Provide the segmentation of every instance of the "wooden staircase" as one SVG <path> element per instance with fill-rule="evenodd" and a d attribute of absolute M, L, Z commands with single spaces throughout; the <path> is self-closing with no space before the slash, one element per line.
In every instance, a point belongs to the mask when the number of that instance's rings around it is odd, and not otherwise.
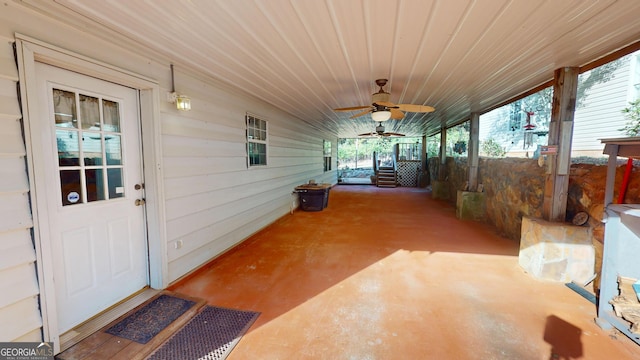
<path fill-rule="evenodd" d="M 378 172 L 376 178 L 376 187 L 388 187 L 395 188 L 397 185 L 397 173 L 395 167 L 379 167 Z"/>

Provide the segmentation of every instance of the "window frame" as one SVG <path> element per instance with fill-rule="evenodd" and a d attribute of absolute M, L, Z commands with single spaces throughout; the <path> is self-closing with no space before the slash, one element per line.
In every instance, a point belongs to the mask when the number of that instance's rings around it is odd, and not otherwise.
<path fill-rule="evenodd" d="M 511 103 L 510 110 L 510 114 L 508 126 L 510 131 L 514 132 L 522 130 L 523 124 L 523 115 L 521 99 Z"/>
<path fill-rule="evenodd" d="M 268 129 L 269 127 L 268 121 L 254 114 L 246 113 L 245 118 L 246 151 L 247 157 L 246 155 L 247 168 L 268 166 L 269 144 L 268 145 L 269 135 Z M 254 158 L 252 150 L 252 144 L 264 145 L 264 154 L 261 158 L 261 153 L 257 153 L 258 158 L 260 161 L 254 164 L 252 160 Z M 258 139 L 254 136 L 256 133 L 264 136 L 258 136 Z"/>
<path fill-rule="evenodd" d="M 323 138 L 323 168 L 324 172 L 327 172 L 332 170 L 332 142 L 329 140 L 324 140 Z"/>

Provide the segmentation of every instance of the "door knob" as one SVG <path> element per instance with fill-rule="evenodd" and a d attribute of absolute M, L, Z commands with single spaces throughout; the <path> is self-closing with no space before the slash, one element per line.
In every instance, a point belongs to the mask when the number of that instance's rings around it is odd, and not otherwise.
<path fill-rule="evenodd" d="M 135 205 L 138 206 L 140 206 L 145 204 L 145 199 L 136 199 L 135 201 Z"/>

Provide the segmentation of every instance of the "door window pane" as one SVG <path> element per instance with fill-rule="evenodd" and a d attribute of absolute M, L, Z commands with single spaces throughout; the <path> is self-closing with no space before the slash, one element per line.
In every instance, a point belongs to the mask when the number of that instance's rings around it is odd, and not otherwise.
<path fill-rule="evenodd" d="M 77 123 L 76 102 L 75 93 L 58 89 L 53 89 L 53 93 L 54 117 L 56 126 L 61 127 L 73 128 L 77 127 Z"/>
<path fill-rule="evenodd" d="M 107 170 L 108 178 L 108 187 L 109 199 L 119 198 L 124 196 L 125 192 L 124 191 L 122 169 L 120 168 L 111 168 Z"/>
<path fill-rule="evenodd" d="M 104 186 L 103 169 L 86 169 L 85 172 L 87 201 L 90 202 L 105 199 L 104 190 Z"/>
<path fill-rule="evenodd" d="M 104 126 L 104 131 L 115 132 L 120 132 L 120 126 L 119 103 L 107 100 L 103 100 Z"/>
<path fill-rule="evenodd" d="M 94 97 L 84 95 L 80 95 L 79 98 L 80 103 L 81 127 L 83 129 L 100 129 L 101 125 L 100 117 L 99 104 L 99 100 Z"/>
<path fill-rule="evenodd" d="M 71 205 L 78 204 L 82 203 L 82 196 L 81 175 L 80 170 L 61 170 L 60 173 L 61 186 L 62 202 L 63 205 Z"/>
<path fill-rule="evenodd" d="M 80 154 L 78 140 L 78 131 L 60 130 L 56 130 L 56 137 L 58 156 L 60 166 L 78 166 L 79 162 Z"/>
<path fill-rule="evenodd" d="M 121 136 L 117 135 L 105 135 L 106 165 L 122 165 Z"/>
<path fill-rule="evenodd" d="M 92 166 L 101 165 L 104 163 L 102 159 L 103 155 L 102 150 L 102 142 L 100 133 L 88 132 L 84 131 L 82 139 L 82 146 L 84 161 L 84 166 Z"/>

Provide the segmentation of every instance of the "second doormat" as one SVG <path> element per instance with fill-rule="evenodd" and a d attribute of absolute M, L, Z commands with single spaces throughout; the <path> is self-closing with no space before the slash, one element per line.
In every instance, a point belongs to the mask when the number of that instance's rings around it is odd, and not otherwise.
<path fill-rule="evenodd" d="M 147 358 L 151 360 L 178 359 L 195 359 L 220 360 L 225 359 L 244 334 L 255 321 L 260 313 L 256 312 L 231 309 L 209 306 L 205 306 L 203 310 L 199 313 L 174 335 Z"/>

